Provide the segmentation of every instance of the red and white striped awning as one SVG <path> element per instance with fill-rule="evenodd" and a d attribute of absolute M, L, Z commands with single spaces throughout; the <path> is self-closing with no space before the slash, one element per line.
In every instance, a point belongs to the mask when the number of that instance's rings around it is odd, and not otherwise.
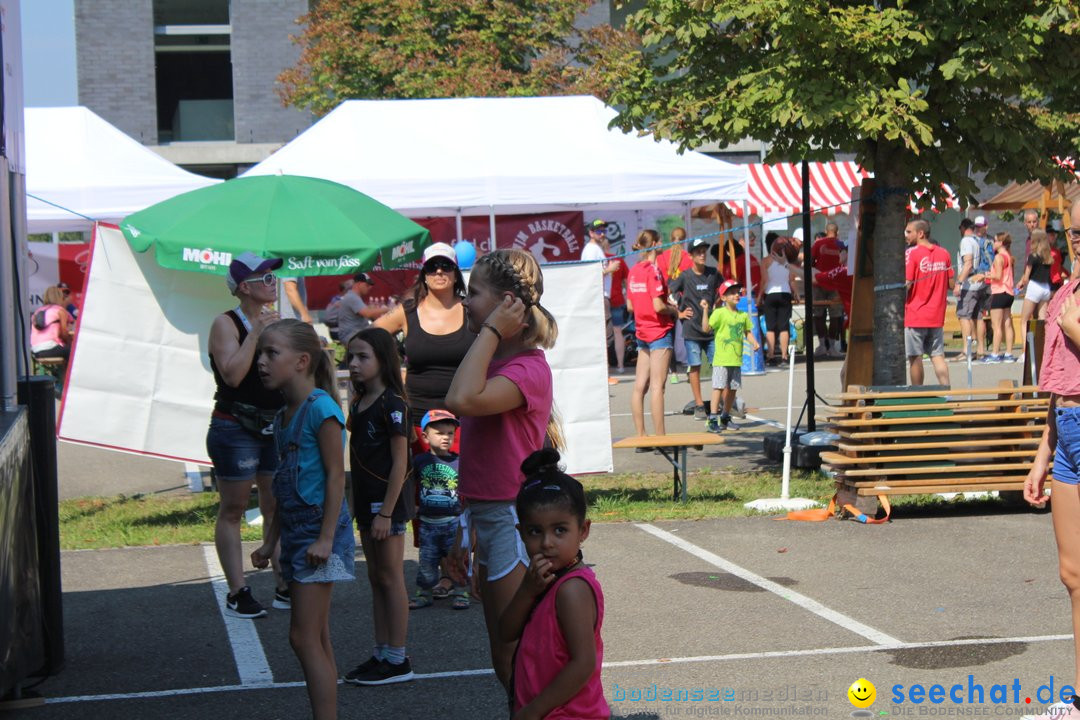
<path fill-rule="evenodd" d="M 748 203 L 750 213 L 761 217 L 766 213 L 797 213 L 802 211 L 802 183 L 801 164 L 794 163 L 748 164 Z M 850 211 L 851 190 L 861 184 L 861 179 L 870 175 L 854 162 L 829 162 L 825 163 L 810 163 L 810 204 L 812 212 L 828 214 L 846 213 Z M 737 216 L 742 217 L 742 203 L 732 202 L 727 204 Z"/>
<path fill-rule="evenodd" d="M 762 217 L 767 213 L 795 214 L 802 212 L 802 182 L 801 163 L 780 163 L 776 164 L 748 164 L 748 203 L 750 214 Z M 810 175 L 810 205 L 812 214 L 850 214 L 852 190 L 860 186 L 862 179 L 873 176 L 854 162 L 809 163 Z M 742 203 L 728 201 L 727 205 L 737 217 L 742 217 Z M 944 186 L 948 193 L 947 207 L 956 208 L 957 204 L 950 188 Z M 915 213 L 914 202 L 911 209 Z"/>

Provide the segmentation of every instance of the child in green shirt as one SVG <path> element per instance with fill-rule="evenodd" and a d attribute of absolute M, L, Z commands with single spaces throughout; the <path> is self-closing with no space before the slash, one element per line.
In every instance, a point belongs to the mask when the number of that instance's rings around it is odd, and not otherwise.
<path fill-rule="evenodd" d="M 707 431 L 718 433 L 731 424 L 731 409 L 734 404 L 737 390 L 741 388 L 741 371 L 744 337 L 756 353 L 759 346 L 752 332 L 752 325 L 749 315 L 736 309 L 741 287 L 736 281 L 727 281 L 721 285 L 719 292 L 723 304 L 710 313 L 707 300 L 702 300 L 700 304 L 703 310 L 702 330 L 715 333 L 715 352 L 712 365 L 712 394 L 707 426 Z M 718 410 L 723 400 L 723 409 L 718 418 Z"/>

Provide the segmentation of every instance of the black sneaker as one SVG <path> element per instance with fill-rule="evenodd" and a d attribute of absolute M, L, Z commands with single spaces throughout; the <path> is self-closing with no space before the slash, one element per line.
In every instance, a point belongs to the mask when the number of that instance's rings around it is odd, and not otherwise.
<path fill-rule="evenodd" d="M 267 613 L 263 606 L 252 597 L 250 587 L 244 586 L 234 594 L 227 595 L 225 607 L 226 607 L 226 612 L 236 617 L 251 619 L 267 616 Z"/>
<path fill-rule="evenodd" d="M 370 674 L 382 661 L 373 656 L 366 661 L 362 663 L 344 676 L 344 681 L 349 683 L 360 684 L 358 680 Z"/>
<path fill-rule="evenodd" d="M 291 593 L 290 588 L 286 587 L 286 588 L 276 590 L 273 602 L 272 603 L 273 608 L 281 610 L 291 610 Z"/>
<path fill-rule="evenodd" d="M 382 685 L 410 681 L 414 676 L 410 661 L 407 657 L 403 663 L 395 665 L 385 660 L 381 661 L 367 672 L 357 674 L 355 670 L 346 677 L 346 681 L 359 685 L 368 686 Z"/>
<path fill-rule="evenodd" d="M 720 416 L 719 421 L 723 428 L 727 428 L 731 427 L 736 428 L 732 423 L 732 419 L 731 415 L 724 414 Z"/>

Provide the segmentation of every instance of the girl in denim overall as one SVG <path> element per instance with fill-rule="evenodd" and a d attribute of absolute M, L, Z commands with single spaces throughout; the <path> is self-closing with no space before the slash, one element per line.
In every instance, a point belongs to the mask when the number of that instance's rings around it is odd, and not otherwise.
<path fill-rule="evenodd" d="M 281 574 L 290 587 L 292 601 L 289 640 L 303 668 L 314 718 L 321 720 L 337 718 L 337 671 L 330 638 L 329 613 L 333 583 L 353 580 L 355 543 L 348 509 L 344 496 L 344 417 L 339 403 L 331 364 L 311 326 L 293 319 L 276 322 L 264 330 L 260 338 L 257 365 L 261 380 L 269 388 L 281 390 L 287 402 L 274 421 L 275 442 L 280 461 L 272 484 L 277 507 L 262 546 L 250 555 L 255 568 L 266 568 L 279 537 Z"/>

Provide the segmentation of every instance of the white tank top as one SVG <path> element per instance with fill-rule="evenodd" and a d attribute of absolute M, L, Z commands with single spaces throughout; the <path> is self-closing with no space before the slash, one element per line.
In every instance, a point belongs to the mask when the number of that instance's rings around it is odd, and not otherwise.
<path fill-rule="evenodd" d="M 779 260 L 775 256 L 771 256 L 772 261 L 767 268 L 767 277 L 765 287 L 765 294 L 780 293 L 791 293 L 790 276 L 790 271 L 788 265 Z"/>

